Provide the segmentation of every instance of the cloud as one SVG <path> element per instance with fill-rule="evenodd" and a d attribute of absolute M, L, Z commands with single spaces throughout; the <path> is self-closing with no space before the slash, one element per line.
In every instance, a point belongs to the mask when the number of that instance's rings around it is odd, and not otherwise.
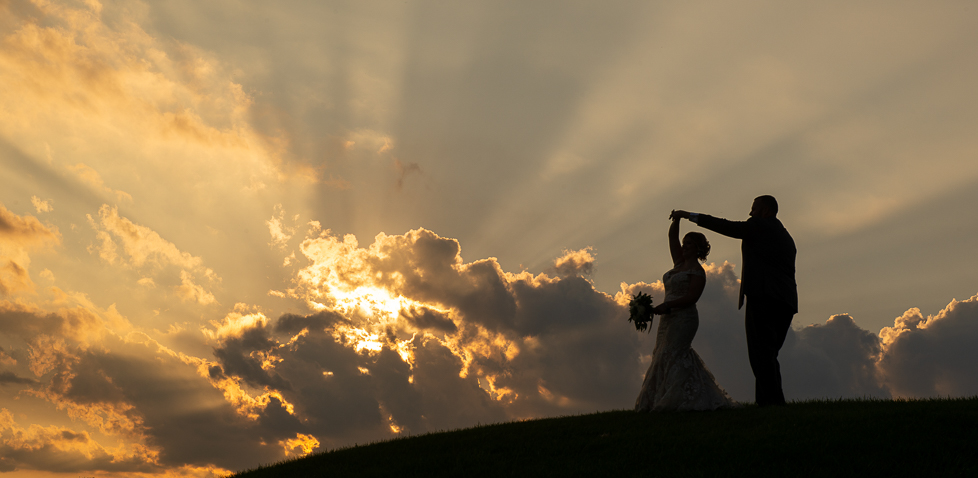
<path fill-rule="evenodd" d="M 195 302 L 204 305 L 212 304 L 217 302 L 213 294 L 208 291 L 203 287 L 194 282 L 192 274 L 186 270 L 180 270 L 180 277 L 181 283 L 177 288 L 178 295 L 185 300 Z"/>
<path fill-rule="evenodd" d="M 878 380 L 877 363 L 882 355 L 882 349 L 878 335 L 859 327 L 849 315 L 842 314 L 830 317 L 824 324 L 814 324 L 792 332 L 781 355 L 782 369 L 791 398 L 877 397 L 890 398 L 890 391 Z"/>
<path fill-rule="evenodd" d="M 884 352 L 879 364 L 881 378 L 895 396 L 908 397 L 953 396 L 972 396 L 978 394 L 978 379 L 974 372 L 978 359 L 978 353 L 974 346 L 978 338 L 978 295 L 963 301 L 951 301 L 948 306 L 936 314 L 925 317 L 914 307 L 895 319 L 893 327 L 883 328 L 880 332 Z"/>
<path fill-rule="evenodd" d="M 131 203 L 133 199 L 131 195 L 123 191 L 114 190 L 106 186 L 103 180 L 96 170 L 82 163 L 78 163 L 67 168 L 78 176 L 83 182 L 98 192 L 115 197 L 117 202 L 127 201 Z M 50 210 L 50 207 L 44 202 L 45 210 Z M 34 203 L 40 212 L 42 206 L 38 206 L 38 203 Z"/>
<path fill-rule="evenodd" d="M 38 470 L 65 473 L 74 473 L 92 471 L 114 471 L 147 472 L 159 471 L 158 467 L 146 464 L 149 457 L 146 449 L 137 447 L 121 453 L 117 450 L 107 449 L 94 440 L 88 432 L 76 432 L 64 427 L 31 425 L 25 428 L 17 425 L 10 411 L 0 408 L 0 470 L 9 472 L 24 468 Z"/>
<path fill-rule="evenodd" d="M 637 359 L 638 339 L 624 324 L 624 308 L 580 277 L 553 278 L 543 274 L 506 274 L 492 258 L 465 263 L 458 242 L 420 228 L 399 236 L 378 235 L 370 246 L 361 248 L 354 237 L 336 238 L 327 231 L 304 240 L 300 248 L 309 264 L 298 273 L 296 287 L 288 292 L 321 312 L 305 315 L 285 314 L 273 322 L 256 313 L 237 312 L 211 330 L 218 366 L 208 369 L 213 380 L 233 381 L 241 387 L 262 388 L 281 395 L 280 402 L 304 419 L 280 429 L 277 437 L 312 435 L 326 447 L 398 433 L 418 433 L 469 424 L 628 406 L 641 379 L 641 365 Z"/>
<path fill-rule="evenodd" d="M 10 211 L 0 203 L 0 295 L 9 295 L 18 291 L 32 291 L 34 286 L 30 278 L 28 270 L 30 263 L 29 250 L 45 248 L 60 244 L 62 238 L 56 227 L 43 225 L 38 219 L 30 215 L 20 216 Z"/>
<path fill-rule="evenodd" d="M 402 309 L 400 313 L 400 317 L 404 318 L 410 326 L 420 330 L 433 329 L 443 332 L 449 333 L 456 332 L 458 328 L 454 321 L 450 318 L 449 314 L 430 308 L 424 307 L 413 306 L 407 309 Z"/>
<path fill-rule="evenodd" d="M 130 220 L 119 215 L 118 208 L 104 205 L 98 211 L 99 220 L 96 226 L 93 219 L 89 217 L 94 227 L 101 226 L 105 231 L 112 233 L 121 244 L 126 255 L 130 258 L 132 266 L 143 267 L 148 263 L 156 266 L 175 265 L 184 269 L 193 269 L 201 267 L 202 262 L 200 258 L 179 250 L 174 244 L 163 239 L 158 233 L 147 227 L 135 224 Z"/>
<path fill-rule="evenodd" d="M 8 371 L 3 371 L 5 372 L 0 372 L 0 384 L 32 384 L 36 382 L 35 380 L 26 377 L 22 377 L 12 372 Z"/>
<path fill-rule="evenodd" d="M 560 257 L 555 261 L 554 268 L 555 273 L 562 277 L 567 277 L 578 276 L 585 277 L 590 276 L 593 272 L 595 260 L 591 246 L 577 251 L 564 250 L 564 255 Z"/>
<path fill-rule="evenodd" d="M 58 230 L 44 225 L 36 218 L 30 215 L 20 216 L 10 211 L 0 204 L 0 244 L 14 246 L 22 248 L 28 248 L 59 243 L 60 239 Z"/>
<path fill-rule="evenodd" d="M 393 142 L 392 138 L 378 131 L 361 129 L 362 130 L 353 131 L 346 134 L 343 141 L 343 148 L 348 151 L 355 150 L 362 150 L 378 155 L 393 149 Z"/>
<path fill-rule="evenodd" d="M 285 248 L 288 242 L 296 232 L 297 225 L 285 226 L 285 214 L 284 209 L 280 203 L 275 206 L 273 217 L 266 221 L 271 237 L 270 245 L 274 247 Z M 297 222 L 299 216 L 295 215 L 292 219 L 293 223 Z"/>
<path fill-rule="evenodd" d="M 847 314 L 834 315 L 823 323 L 799 327 L 796 320 L 795 328 L 789 331 L 780 355 L 785 394 L 788 399 L 856 397 L 909 397 L 970 396 L 978 393 L 978 383 L 971 372 L 978 360 L 970 344 L 978 339 L 978 295 L 964 301 L 953 301 L 936 315 L 925 317 L 915 307 L 894 320 L 893 327 L 885 327 L 877 334 L 862 328 Z M 747 359 L 742 313 L 736 310 L 737 281 L 730 264 L 719 267 L 708 267 L 707 287 L 699 303 L 700 327 L 693 345 L 721 383 L 737 400 L 753 401 L 753 378 Z M 656 296 L 656 287 L 643 288 Z"/>
<path fill-rule="evenodd" d="M 53 207 L 51 204 L 52 200 L 43 200 L 36 196 L 32 196 L 31 201 L 35 208 L 38 213 L 50 212 L 53 211 Z"/>
<path fill-rule="evenodd" d="M 312 438 L 280 431 L 291 416 L 276 397 L 259 393 L 256 398 L 239 389 L 227 389 L 208 375 L 209 362 L 173 352 L 138 332 L 123 338 L 106 329 L 107 322 L 94 312 L 76 308 L 50 313 L 7 302 L 0 304 L 0 330 L 7 339 L 16 339 L 19 345 L 9 352 L 25 358 L 23 365 L 36 379 L 8 371 L 0 374 L 3 387 L 27 387 L 22 393 L 50 402 L 74 420 L 71 428 L 33 425 L 25 429 L 18 427 L 5 409 L 0 415 L 0 464 L 8 470 L 27 469 L 50 471 L 158 472 L 189 466 L 194 474 L 209 470 L 216 472 L 241 467 L 241 453 L 265 463 L 284 457 L 285 448 L 304 450 Z M 252 414 L 246 413 L 226 396 L 228 392 L 239 393 L 238 398 L 252 403 Z M 110 447 L 99 443 L 95 432 L 117 444 Z"/>
<path fill-rule="evenodd" d="M 131 440 L 140 419 L 128 414 L 127 406 L 111 406 L 120 399 L 111 393 L 112 382 L 96 368 L 89 368 L 84 360 L 85 351 L 95 344 L 104 344 L 107 322 L 94 312 L 83 307 L 64 308 L 57 312 L 47 312 L 32 306 L 5 301 L 0 304 L 0 330 L 12 346 L 8 353 L 21 358 L 8 363 L 22 372 L 6 371 L 0 374 L 0 381 L 7 387 L 18 387 L 21 394 L 54 401 L 74 419 L 78 419 L 103 433 Z M 127 440 L 111 447 L 101 445 L 88 430 L 55 426 L 31 425 L 23 428 L 16 424 L 10 411 L 5 408 L 0 412 L 0 466 L 6 470 L 27 469 L 62 472 L 73 472 L 99 470 L 112 471 L 158 471 L 152 451 L 138 442 Z M 105 403 L 95 403 L 91 400 L 78 400 L 80 390 L 86 390 L 81 396 L 98 395 L 111 398 Z M 76 388 L 71 384 L 87 382 L 85 386 Z M 36 378 L 25 377 L 24 371 Z"/>
<path fill-rule="evenodd" d="M 155 231 L 148 227 L 136 224 L 126 218 L 119 215 L 118 208 L 104 205 L 99 210 L 97 222 L 91 215 L 87 216 L 89 223 L 95 230 L 98 244 L 94 244 L 89 248 L 90 252 L 98 252 L 99 257 L 112 265 L 118 260 L 124 265 L 157 273 L 171 265 L 179 270 L 179 285 L 174 286 L 178 296 L 185 300 L 205 305 L 216 303 L 214 295 L 204 287 L 198 284 L 196 280 L 204 280 L 213 285 L 221 280 L 212 269 L 204 266 L 201 258 L 180 250 L 172 243 L 164 239 Z M 145 285 L 155 284 L 152 278 L 142 278 L 139 283 Z M 120 256 L 118 250 L 120 246 L 124 255 Z"/>

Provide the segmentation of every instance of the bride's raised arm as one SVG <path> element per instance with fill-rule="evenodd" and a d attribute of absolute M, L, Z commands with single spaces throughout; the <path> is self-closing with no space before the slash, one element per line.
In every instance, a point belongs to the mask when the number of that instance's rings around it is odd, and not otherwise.
<path fill-rule="evenodd" d="M 670 252 L 675 265 L 681 264 L 684 260 L 682 252 L 682 246 L 679 239 L 679 227 L 680 217 L 674 214 L 669 217 L 672 221 L 668 233 Z"/>

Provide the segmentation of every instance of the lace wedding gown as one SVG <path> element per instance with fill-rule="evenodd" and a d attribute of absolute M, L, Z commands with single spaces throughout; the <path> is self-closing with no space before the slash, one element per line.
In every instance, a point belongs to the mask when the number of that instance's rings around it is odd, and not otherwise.
<path fill-rule="evenodd" d="M 716 382 L 714 377 L 690 345 L 698 328 L 698 313 L 695 305 L 691 305 L 660 317 L 653 357 L 635 406 L 636 411 L 689 410 L 710 410 L 739 406 Z M 663 278 L 667 301 L 686 295 L 692 275 L 705 275 L 701 269 L 689 271 L 668 271 Z"/>

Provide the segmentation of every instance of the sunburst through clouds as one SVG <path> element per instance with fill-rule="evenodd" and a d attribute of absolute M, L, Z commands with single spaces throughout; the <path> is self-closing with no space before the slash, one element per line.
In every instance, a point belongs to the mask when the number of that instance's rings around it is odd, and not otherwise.
<path fill-rule="evenodd" d="M 0 333 L 0 470 L 16 476 L 212 476 L 338 446 L 484 423 L 631 407 L 656 338 L 628 328 L 625 305 L 638 290 L 663 298 L 658 273 L 669 268 L 664 219 L 672 207 L 715 207 L 718 214 L 744 214 L 754 190 L 780 184 L 789 226 L 799 241 L 803 308 L 782 352 L 788 398 L 852 396 L 902 397 L 976 394 L 978 300 L 965 254 L 975 231 L 969 206 L 976 174 L 972 86 L 978 73 L 961 49 L 974 39 L 973 15 L 930 7 L 875 8 L 847 5 L 789 7 L 772 2 L 743 7 L 668 6 L 639 2 L 567 3 L 552 9 L 529 3 L 469 2 L 435 8 L 424 2 L 272 3 L 0 0 Z M 695 347 L 734 398 L 750 401 L 753 391 L 737 300 L 736 242 L 710 236 L 714 246 Z M 867 18 L 880 30 L 867 42 Z M 917 286 L 929 306 L 916 309 Z M 846 71 L 845 82 L 823 73 Z"/>

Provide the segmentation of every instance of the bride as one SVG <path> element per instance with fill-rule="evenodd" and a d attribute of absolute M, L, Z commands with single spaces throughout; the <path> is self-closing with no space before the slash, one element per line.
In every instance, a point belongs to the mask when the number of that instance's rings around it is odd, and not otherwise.
<path fill-rule="evenodd" d="M 635 405 L 636 411 L 693 410 L 710 410 L 739 406 L 715 380 L 699 356 L 690 346 L 700 322 L 695 304 L 705 288 L 705 272 L 698 260 L 705 260 L 711 247 L 703 234 L 696 232 L 686 234 L 680 246 L 679 239 L 679 217 L 673 214 L 669 216 L 672 221 L 668 234 L 671 254 L 674 262 L 674 268 L 663 275 L 666 296 L 665 301 L 653 309 L 654 314 L 661 315 L 651 364 L 646 374 L 642 388 Z"/>

